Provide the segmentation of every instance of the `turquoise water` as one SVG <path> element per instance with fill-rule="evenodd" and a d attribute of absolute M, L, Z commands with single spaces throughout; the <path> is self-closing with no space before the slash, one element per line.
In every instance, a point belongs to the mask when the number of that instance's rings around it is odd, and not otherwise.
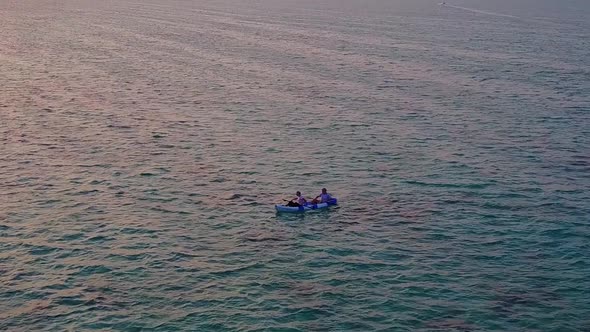
<path fill-rule="evenodd" d="M 37 1 L 0 2 L 0 306 L 0 330 L 203 331 L 588 331 L 590 327 L 590 226 L 590 5 L 581 1 L 448 1 L 447 7 L 426 0 L 368 1 L 309 0 L 211 1 Z M 272 205 L 300 190 L 312 198 L 325 186 L 342 204 L 329 211 L 300 215 L 276 215 Z"/>

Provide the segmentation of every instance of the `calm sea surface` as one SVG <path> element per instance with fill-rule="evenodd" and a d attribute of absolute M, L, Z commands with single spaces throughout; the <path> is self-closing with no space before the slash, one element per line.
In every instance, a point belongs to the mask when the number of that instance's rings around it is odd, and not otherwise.
<path fill-rule="evenodd" d="M 0 0 L 0 331 L 176 331 L 590 331 L 590 2 L 577 0 L 449 1 L 445 7 L 428 0 L 218 0 L 106 0 Z M 300 190 L 313 198 L 325 186 L 342 204 L 330 211 L 288 216 L 276 214 L 272 205 Z"/>

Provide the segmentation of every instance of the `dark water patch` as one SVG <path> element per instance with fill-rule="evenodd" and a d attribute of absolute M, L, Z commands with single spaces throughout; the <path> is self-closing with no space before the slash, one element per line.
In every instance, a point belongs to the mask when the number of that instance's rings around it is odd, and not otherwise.
<path fill-rule="evenodd" d="M 76 256 L 81 256 L 87 254 L 88 254 L 88 250 L 86 248 L 84 249 L 78 248 L 64 247 L 53 256 L 57 260 L 61 259 L 65 259 Z"/>
<path fill-rule="evenodd" d="M 274 319 L 279 323 L 292 322 L 305 322 L 316 321 L 321 319 L 325 319 L 334 315 L 333 311 L 326 308 L 290 308 L 288 307 L 282 310 L 282 315 Z"/>
<path fill-rule="evenodd" d="M 348 331 L 358 330 L 362 330 L 367 331 L 376 329 L 374 328 L 376 327 L 371 324 L 355 321 L 343 321 L 345 322 L 340 322 L 336 325 L 337 329 L 340 329 Z"/>
<path fill-rule="evenodd" d="M 152 211 L 166 213 L 184 215 L 188 215 L 193 214 L 192 212 L 181 210 L 174 210 L 161 207 L 153 207 L 149 209 Z"/>
<path fill-rule="evenodd" d="M 222 277 L 220 276 L 226 277 L 239 274 L 248 272 L 249 273 L 253 271 L 254 270 L 258 270 L 264 268 L 264 265 L 260 263 L 254 263 L 252 264 L 248 264 L 240 266 L 224 269 L 220 269 L 209 272 L 209 274 L 216 275 L 214 276 Z"/>
<path fill-rule="evenodd" d="M 245 197 L 247 197 L 247 195 L 245 195 L 241 194 L 236 193 L 228 195 L 225 199 L 228 200 L 234 200 L 239 199 Z"/>
<path fill-rule="evenodd" d="M 77 167 L 86 168 L 109 168 L 113 165 L 109 164 L 103 164 L 97 163 L 95 164 L 80 164 L 76 165 Z"/>
<path fill-rule="evenodd" d="M 334 249 L 326 250 L 326 253 L 337 256 L 351 256 L 358 255 L 360 252 L 358 250 L 344 249 L 340 249 L 332 248 Z"/>
<path fill-rule="evenodd" d="M 54 253 L 60 250 L 61 249 L 56 247 L 42 246 L 33 246 L 35 247 L 31 247 L 28 251 L 29 254 L 37 256 L 44 255 L 46 255 Z"/>
<path fill-rule="evenodd" d="M 53 300 L 53 301 L 55 305 L 74 306 L 79 306 L 84 305 L 93 304 L 92 302 L 79 297 L 80 296 L 70 296 L 66 297 L 60 297 Z"/>
<path fill-rule="evenodd" d="M 104 274 L 108 273 L 112 271 L 109 267 L 102 265 L 93 265 L 91 266 L 83 266 L 78 272 L 78 276 L 91 276 L 99 274 Z"/>
<path fill-rule="evenodd" d="M 32 177 L 19 177 L 17 181 L 17 182 L 22 183 L 26 183 L 32 181 L 37 181 L 41 179 L 38 177 L 30 176 Z"/>
<path fill-rule="evenodd" d="M 169 198 L 163 197 L 140 197 L 139 200 L 142 200 L 154 202 L 167 203 L 173 202 L 178 200 L 178 198 L 176 197 L 167 197 Z"/>
<path fill-rule="evenodd" d="M 107 128 L 124 129 L 131 129 L 132 127 L 128 125 L 116 125 L 111 124 L 107 125 Z"/>
<path fill-rule="evenodd" d="M 531 208 L 531 206 L 523 205 L 517 206 L 519 205 L 512 205 L 504 204 L 496 202 L 487 202 L 483 204 L 482 203 L 482 207 L 487 209 L 498 210 L 512 211 L 525 210 Z"/>
<path fill-rule="evenodd" d="M 493 183 L 472 183 L 468 184 L 454 183 L 441 183 L 427 182 L 419 181 L 410 180 L 406 181 L 402 181 L 405 183 L 420 186 L 431 187 L 452 188 L 456 188 L 479 189 L 484 189 L 489 187 L 493 185 Z"/>
<path fill-rule="evenodd" d="M 427 235 L 426 238 L 433 241 L 445 241 L 452 240 L 456 238 L 454 235 L 451 235 L 443 233 L 431 233 Z"/>
<path fill-rule="evenodd" d="M 93 189 L 89 190 L 81 190 L 73 193 L 69 193 L 66 195 L 75 196 L 95 196 L 101 192 L 100 190 L 96 189 Z"/>
<path fill-rule="evenodd" d="M 237 174 L 248 175 L 256 175 L 261 173 L 257 171 L 248 170 L 250 171 L 241 171 L 237 172 Z"/>
<path fill-rule="evenodd" d="M 282 237 L 278 237 L 270 236 L 258 235 L 260 236 L 251 236 L 245 237 L 245 240 L 253 242 L 278 242 L 287 241 L 288 239 Z"/>
<path fill-rule="evenodd" d="M 31 271 L 27 271 L 29 272 L 17 272 L 13 274 L 11 280 L 14 281 L 25 280 L 30 279 L 36 277 L 40 275 L 40 273 Z"/>
<path fill-rule="evenodd" d="M 151 229 L 143 227 L 124 227 L 118 231 L 122 234 L 147 234 L 151 235 L 156 234 L 159 231 Z"/>
<path fill-rule="evenodd" d="M 96 235 L 98 236 L 93 236 L 86 239 L 85 238 L 85 242 L 94 243 L 102 243 L 111 241 L 115 240 L 115 238 L 107 236 L 106 236 Z"/>
<path fill-rule="evenodd" d="M 62 200 L 46 200 L 39 202 L 40 204 L 45 205 L 54 205 L 54 204 L 62 202 Z"/>
<path fill-rule="evenodd" d="M 424 323 L 424 327 L 430 330 L 435 331 L 480 331 L 479 327 L 461 319 L 454 319 L 448 318 L 450 319 L 440 319 L 427 322 Z"/>
<path fill-rule="evenodd" d="M 173 254 L 172 252 L 172 257 L 169 259 L 172 261 L 191 260 L 196 257 L 198 257 L 199 256 L 190 253 L 182 252 L 174 252 Z"/>

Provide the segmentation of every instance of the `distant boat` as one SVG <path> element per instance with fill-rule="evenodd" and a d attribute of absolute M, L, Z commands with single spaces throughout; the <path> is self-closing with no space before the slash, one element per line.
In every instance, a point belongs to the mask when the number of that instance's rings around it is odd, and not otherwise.
<path fill-rule="evenodd" d="M 446 5 L 446 2 L 443 2 L 439 3 L 439 5 L 444 6 Z"/>

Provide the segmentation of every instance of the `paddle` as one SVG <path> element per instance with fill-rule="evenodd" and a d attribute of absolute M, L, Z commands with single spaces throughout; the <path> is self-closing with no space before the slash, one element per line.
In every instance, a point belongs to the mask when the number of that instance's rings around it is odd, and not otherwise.
<path fill-rule="evenodd" d="M 285 206 L 290 206 L 289 203 L 290 203 L 294 200 L 289 200 L 283 199 L 284 202 L 287 202 L 287 205 Z"/>
<path fill-rule="evenodd" d="M 290 200 L 287 200 L 283 199 L 283 201 L 288 202 L 288 203 L 293 202 L 294 199 Z M 295 206 L 294 206 L 286 205 L 292 207 L 297 207 Z"/>

